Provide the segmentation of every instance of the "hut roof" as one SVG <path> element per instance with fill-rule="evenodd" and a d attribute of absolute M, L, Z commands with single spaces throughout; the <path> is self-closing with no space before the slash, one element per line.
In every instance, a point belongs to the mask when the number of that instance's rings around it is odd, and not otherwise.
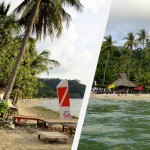
<path fill-rule="evenodd" d="M 132 87 L 136 87 L 136 85 L 132 82 L 128 80 L 126 74 L 121 73 L 118 75 L 118 79 L 117 80 L 112 83 L 114 83 L 116 87 L 122 86 L 129 87 L 127 86 Z"/>

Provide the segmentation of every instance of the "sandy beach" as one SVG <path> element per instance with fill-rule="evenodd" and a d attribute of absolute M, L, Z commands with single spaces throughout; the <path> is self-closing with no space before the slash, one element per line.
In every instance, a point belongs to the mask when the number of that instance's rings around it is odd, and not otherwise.
<path fill-rule="evenodd" d="M 43 109 L 45 108 L 38 106 L 42 103 L 44 102 L 48 102 L 51 100 L 49 99 L 24 99 L 26 100 L 22 100 L 18 101 L 17 105 L 18 107 L 19 115 L 25 115 L 37 117 L 41 118 L 52 119 L 59 119 L 59 113 L 57 112 L 52 111 L 49 109 Z"/>
<path fill-rule="evenodd" d="M 37 132 L 40 131 L 42 131 L 43 130 L 35 127 L 31 127 L 27 126 L 28 127 L 16 127 L 15 130 L 9 130 L 11 129 L 1 127 L 0 132 L 0 150 L 57 150 L 55 149 L 62 150 L 70 150 L 71 148 L 74 136 L 69 134 L 68 132 L 64 132 L 62 133 L 68 135 L 69 141 L 68 139 L 68 144 L 65 144 L 61 141 L 57 142 L 53 142 L 53 141 L 48 144 L 45 144 L 45 142 L 41 140 L 38 140 L 38 136 Z M 59 114 L 58 112 L 54 112 L 50 110 L 44 109 L 40 107 L 37 106 L 40 105 L 43 101 L 43 100 L 39 99 L 29 99 L 25 100 L 19 100 L 17 104 L 18 105 L 19 115 L 27 115 L 41 118 L 54 119 L 59 119 Z M 61 132 L 61 127 L 57 126 L 52 129 L 52 130 Z M 45 102 L 50 100 L 46 100 L 44 99 Z"/>
<path fill-rule="evenodd" d="M 120 95 L 116 94 L 91 94 L 90 97 L 92 99 L 96 99 L 98 100 L 103 99 L 107 99 L 105 100 L 109 99 L 122 100 L 150 100 L 150 94 L 121 94 L 123 95 L 119 94 Z"/>

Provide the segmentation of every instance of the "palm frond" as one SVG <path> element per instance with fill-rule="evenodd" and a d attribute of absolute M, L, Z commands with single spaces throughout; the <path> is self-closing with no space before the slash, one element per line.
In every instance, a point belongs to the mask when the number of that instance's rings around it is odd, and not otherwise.
<path fill-rule="evenodd" d="M 32 1 L 30 0 L 25 0 L 18 6 L 17 7 L 14 11 L 13 13 L 17 15 L 20 15 L 28 4 Z"/>
<path fill-rule="evenodd" d="M 73 7 L 78 11 L 83 11 L 83 6 L 79 0 L 61 0 L 61 2 L 65 5 L 72 6 Z"/>
<path fill-rule="evenodd" d="M 5 17 L 6 17 L 10 8 L 10 3 L 6 6 L 5 7 L 5 2 L 3 0 L 0 4 L 0 16 Z"/>
<path fill-rule="evenodd" d="M 35 34 L 37 39 L 41 40 L 42 36 L 45 40 L 46 35 L 49 35 L 52 40 L 53 40 L 54 37 L 60 37 L 61 34 L 63 30 L 63 23 L 65 24 L 68 29 L 69 25 L 69 24 L 71 20 L 71 17 L 69 13 L 65 10 L 64 6 L 70 6 L 74 8 L 78 11 L 82 11 L 83 7 L 79 0 L 41 0 L 41 2 L 38 13 L 37 13 L 34 21 L 32 33 Z M 24 26 L 25 28 L 27 24 L 32 13 L 33 8 L 35 4 L 35 0 L 25 0 L 15 9 L 14 13 L 21 15 L 22 16 L 18 19 L 18 23 L 22 25 L 26 25 Z"/>

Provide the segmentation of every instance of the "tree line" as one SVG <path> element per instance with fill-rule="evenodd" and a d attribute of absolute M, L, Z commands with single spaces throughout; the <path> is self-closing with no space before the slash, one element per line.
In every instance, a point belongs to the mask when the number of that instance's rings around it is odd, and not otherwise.
<path fill-rule="evenodd" d="M 117 46 L 117 41 L 114 41 L 111 35 L 105 36 L 102 44 L 100 56 L 98 62 L 94 80 L 95 79 L 98 83 L 100 87 L 101 86 L 106 87 L 117 79 L 118 72 L 119 73 L 125 73 L 130 81 L 134 82 L 137 86 L 141 85 L 143 86 L 145 90 L 150 91 L 150 64 L 149 66 L 150 60 L 150 37 L 148 33 L 149 32 L 144 29 L 140 29 L 136 34 L 132 32 L 129 32 L 126 37 L 123 38 L 124 42 L 125 43 L 121 46 Z"/>
<path fill-rule="evenodd" d="M 38 81 L 39 84 L 38 91 L 33 97 L 49 98 L 52 97 L 52 98 L 56 98 L 57 96 L 57 90 L 56 88 L 59 83 L 60 83 L 61 79 L 57 78 L 55 79 L 43 78 L 39 78 Z M 73 98 L 83 98 L 85 91 L 86 86 L 85 85 L 80 83 L 80 81 L 76 80 L 68 80 L 69 89 L 70 97 Z"/>

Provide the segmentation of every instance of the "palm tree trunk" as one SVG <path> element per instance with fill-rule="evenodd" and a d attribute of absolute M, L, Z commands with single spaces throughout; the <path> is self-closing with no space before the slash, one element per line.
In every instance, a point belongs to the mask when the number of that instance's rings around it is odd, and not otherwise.
<path fill-rule="evenodd" d="M 142 53 L 140 61 L 140 68 L 141 70 L 142 59 L 143 61 L 143 56 L 144 52 L 143 54 L 144 46 L 144 40 L 143 42 L 143 46 Z"/>
<path fill-rule="evenodd" d="M 109 52 L 108 51 L 107 58 L 107 59 L 104 71 L 103 80 L 103 87 L 105 82 L 106 71 L 108 63 L 109 56 Z"/>
<path fill-rule="evenodd" d="M 126 62 L 125 60 L 124 69 L 124 75 L 126 72 Z"/>
<path fill-rule="evenodd" d="M 129 88 L 129 82 L 130 70 L 131 62 L 132 52 L 132 48 L 131 51 L 129 62 L 129 63 L 128 76 L 128 90 Z"/>
<path fill-rule="evenodd" d="M 141 66 L 143 58 L 143 51 L 142 49 L 142 53 L 140 61 L 140 66 L 139 66 L 141 69 Z"/>
<path fill-rule="evenodd" d="M 25 33 L 24 39 L 23 39 L 21 47 L 17 56 L 15 64 L 12 70 L 12 73 L 10 77 L 9 81 L 5 90 L 4 98 L 2 99 L 8 99 L 10 95 L 15 81 L 19 67 L 25 51 L 26 47 L 26 45 L 30 36 L 31 30 L 32 32 L 32 28 L 35 18 L 35 17 L 38 11 L 41 0 L 36 0 L 35 3 L 35 5 L 33 11 L 31 15 L 31 18 L 29 20 Z"/>

